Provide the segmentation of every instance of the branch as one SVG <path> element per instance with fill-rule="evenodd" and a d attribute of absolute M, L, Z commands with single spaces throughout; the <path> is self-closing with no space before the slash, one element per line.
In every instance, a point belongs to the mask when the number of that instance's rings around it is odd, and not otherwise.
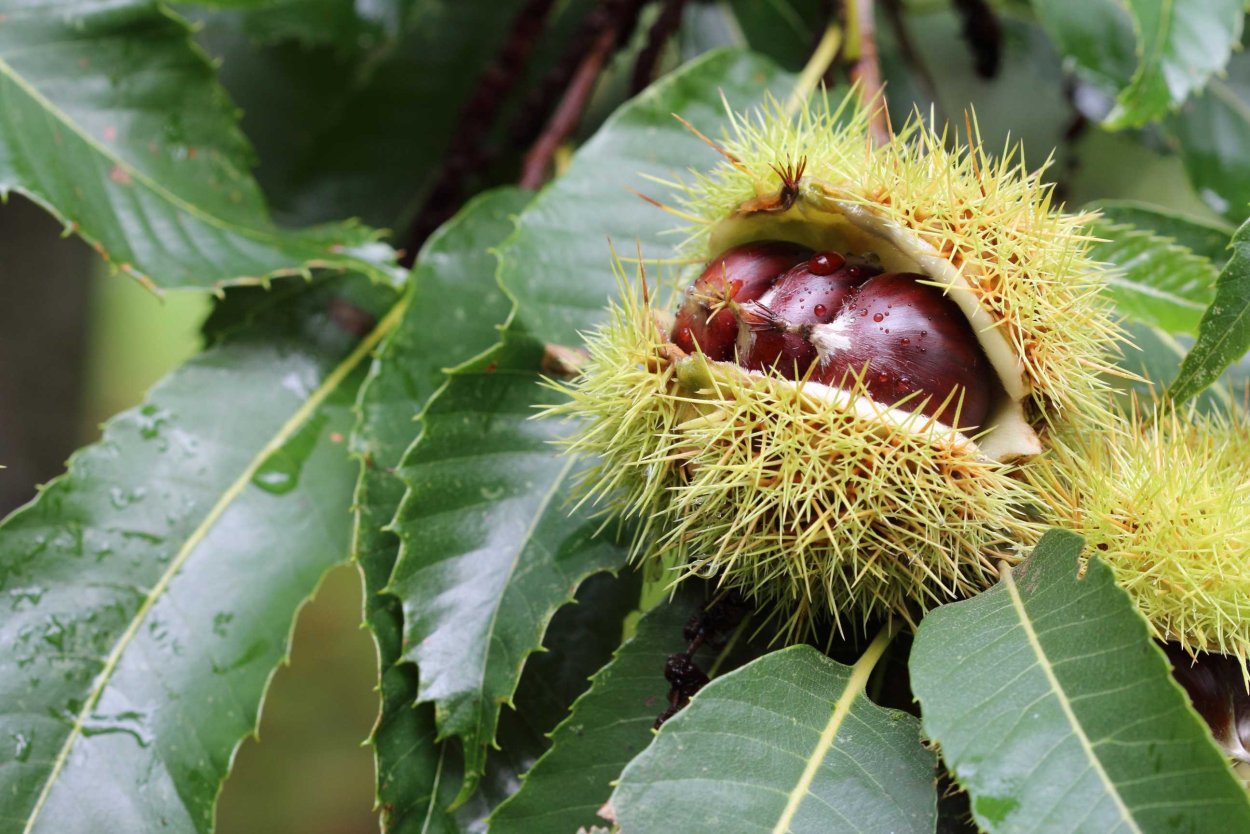
<path fill-rule="evenodd" d="M 576 129 L 603 66 L 615 46 L 617 34 L 615 27 L 610 27 L 601 32 L 578 67 L 555 112 L 551 117 L 542 133 L 526 155 L 519 183 L 524 188 L 537 189 L 544 183 L 552 159 L 559 145 Z"/>
<path fill-rule="evenodd" d="M 898 45 L 901 56 L 911 70 L 922 93 L 933 104 L 937 122 L 941 124 L 947 121 L 940 99 L 936 81 L 912 38 L 906 22 L 902 0 L 882 0 L 885 14 Z"/>
<path fill-rule="evenodd" d="M 410 268 L 424 239 L 458 209 L 464 198 L 466 181 L 480 166 L 485 157 L 484 144 L 500 107 L 520 79 L 541 35 L 554 0 L 529 0 L 514 19 L 511 30 L 495 60 L 482 74 L 462 110 L 438 179 L 432 187 L 413 223 L 405 244 L 401 264 Z"/>
<path fill-rule="evenodd" d="M 870 108 L 869 121 L 870 132 L 876 144 L 883 144 L 889 141 L 890 135 L 875 35 L 874 0 L 847 0 L 846 10 L 847 22 L 847 43 L 846 56 L 854 62 L 850 72 L 851 80 L 858 84 L 863 101 Z"/>

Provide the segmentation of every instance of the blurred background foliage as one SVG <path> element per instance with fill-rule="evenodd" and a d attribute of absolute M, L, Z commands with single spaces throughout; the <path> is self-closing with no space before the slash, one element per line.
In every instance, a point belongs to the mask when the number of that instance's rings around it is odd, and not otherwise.
<path fill-rule="evenodd" d="M 473 3 L 388 0 L 221 0 L 177 7 L 198 26 L 198 42 L 215 60 L 255 150 L 258 176 L 277 221 L 294 226 L 351 216 L 394 231 L 395 246 L 420 238 L 453 211 L 464 197 L 490 184 L 517 180 L 519 153 L 539 128 L 546 87 L 596 1 L 555 2 L 523 76 L 512 79 L 496 128 L 474 132 L 471 94 L 525 2 L 500 0 L 485 27 Z M 1111 2 L 971 2 L 967 0 L 882 0 L 876 5 L 878 42 L 892 119 L 899 124 L 914 110 L 959 124 L 974 107 L 986 144 L 997 149 L 1020 140 L 1032 166 L 1054 151 L 1050 175 L 1072 207 L 1107 198 L 1144 200 L 1210 220 L 1243 221 L 1250 200 L 1250 57 L 1237 51 L 1224 75 L 1159 124 L 1108 131 L 1101 124 L 1134 69 L 1132 31 L 1122 9 Z M 199 348 L 198 328 L 212 301 L 206 295 L 172 292 L 159 297 L 124 276 L 110 275 L 88 247 L 26 201 L 14 198 L 0 213 L 0 462 L 0 515 L 32 498 L 34 485 L 58 475 L 70 450 L 96 439 L 101 420 L 139 401 L 146 388 Z M 362 745 L 376 712 L 376 660 L 361 622 L 359 582 L 352 567 L 335 570 L 299 618 L 290 667 L 280 670 L 266 703 L 259 742 L 244 745 L 219 807 L 220 831 L 373 832 L 371 753 Z M 794 70 L 803 65 L 837 4 L 820 0 L 724 0 L 681 4 L 682 22 L 659 55 L 656 74 L 711 48 L 749 45 Z M 601 77 L 577 136 L 584 139 L 629 94 L 637 55 L 647 48 L 647 33 L 668 4 L 648 3 L 628 44 Z M 1097 46 L 1064 42 L 1062 15 L 1101 15 L 1108 35 Z"/>

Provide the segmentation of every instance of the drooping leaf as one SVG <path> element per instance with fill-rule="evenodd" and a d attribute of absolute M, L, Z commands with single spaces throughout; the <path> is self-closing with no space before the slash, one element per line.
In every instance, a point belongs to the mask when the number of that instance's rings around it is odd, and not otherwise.
<path fill-rule="evenodd" d="M 663 676 L 666 657 L 687 647 L 681 629 L 703 598 L 686 586 L 674 600 L 664 602 L 641 617 L 634 635 L 619 649 L 614 659 L 593 677 L 590 689 L 574 704 L 570 716 L 553 731 L 551 749 L 528 772 L 520 790 L 497 809 L 490 819 L 491 834 L 542 834 L 574 831 L 606 823 L 597 813 L 611 795 L 611 785 L 626 764 L 645 748 L 651 738 L 651 727 L 666 704 L 668 686 Z"/>
<path fill-rule="evenodd" d="M 1107 222 L 1115 224 L 1126 224 L 1152 232 L 1157 236 L 1169 239 L 1197 255 L 1207 258 L 1218 268 L 1222 268 L 1229 255 L 1229 241 L 1236 229 L 1232 225 L 1195 218 L 1166 208 L 1133 201 L 1108 200 L 1093 202 L 1089 207 L 1098 210 Z"/>
<path fill-rule="evenodd" d="M 1129 84 L 1137 65 L 1133 19 L 1124 5 L 1113 0 L 1033 0 L 1032 4 L 1043 27 L 1055 43 L 1060 52 L 1073 62 L 1082 77 L 1104 90 L 1113 92 Z"/>
<path fill-rule="evenodd" d="M 399 546 L 398 536 L 382 528 L 392 519 L 405 490 L 394 472 L 417 431 L 416 415 L 444 380 L 443 368 L 457 365 L 497 343 L 498 329 L 513 306 L 495 283 L 496 260 L 489 250 L 513 230 L 512 215 L 522 208 L 530 195 L 513 188 L 482 194 L 429 240 L 416 264 L 402 319 L 380 348 L 360 394 L 353 446 L 363 459 L 355 497 L 356 525 L 352 550 L 363 575 L 366 619 L 375 638 L 381 673 L 381 711 L 373 736 L 378 776 L 377 797 L 386 830 L 401 834 L 433 823 L 441 831 L 456 830 L 456 822 L 446 810 L 455 794 L 436 796 L 442 766 L 457 770 L 459 762 L 445 760 L 449 753 L 435 743 L 434 709 L 428 705 L 414 709 L 418 689 L 416 668 L 398 662 L 402 652 L 402 609 L 398 598 L 382 593 L 393 569 Z"/>
<path fill-rule="evenodd" d="M 1239 223 L 1250 217 L 1250 105 L 1230 85 L 1219 79 L 1212 79 L 1204 93 L 1191 99 L 1168 123 L 1170 132 L 1179 146 L 1180 155 L 1194 190 L 1213 209 L 1232 222 Z"/>
<path fill-rule="evenodd" d="M 1174 402 L 1181 403 L 1202 391 L 1213 382 L 1233 363 L 1242 357 L 1250 346 L 1250 220 L 1234 234 L 1231 243 L 1233 254 L 1218 276 L 1214 299 L 1201 318 L 1197 341 L 1186 357 L 1175 380 L 1170 385 L 1167 393 Z"/>
<path fill-rule="evenodd" d="M 671 258 L 678 239 L 670 231 L 682 222 L 629 192 L 642 192 L 662 202 L 673 203 L 673 196 L 645 177 L 681 178 L 688 168 L 706 169 L 717 161 L 717 153 L 673 118 L 675 112 L 713 139 L 727 122 L 721 92 L 736 110 L 758 103 L 767 89 L 785 93 L 789 77 L 764 58 L 739 51 L 716 51 L 686 65 L 619 109 L 575 155 L 567 171 L 541 193 L 518 219 L 518 230 L 502 249 L 501 283 L 518 299 L 518 316 L 529 332 L 544 340 L 571 345 L 580 343 L 579 333 L 602 318 L 615 287 L 607 241 L 611 238 L 624 256 L 632 257 L 640 244 L 644 258 Z"/>
<path fill-rule="evenodd" d="M 1250 802 L 1172 677 L 1167 662 L 1150 638 L 1147 625 L 1104 563 L 1091 557 L 1082 578 L 1077 575 L 1081 538 L 1057 529 L 1046 534 L 1022 568 L 1006 568 L 999 584 L 976 597 L 931 611 L 919 628 L 910 661 L 913 689 L 921 705 L 925 732 L 941 746 L 945 761 L 970 794 L 977 823 L 989 833 L 1023 831 L 1250 831 Z"/>
<path fill-rule="evenodd" d="M 200 39 L 211 53 L 222 58 L 221 81 L 244 111 L 243 126 L 256 145 L 261 164 L 257 173 L 282 223 L 309 223 L 347 214 L 392 229 L 402 245 L 414 213 L 420 208 L 438 176 L 468 96 L 499 51 L 523 0 L 458 0 L 454 2 L 420 2 L 403 14 L 382 16 L 389 37 L 370 36 L 362 43 L 307 46 L 287 41 L 257 46 L 252 37 L 257 14 L 220 13 L 206 16 Z M 381 4 L 356 4 L 358 15 Z"/>
<path fill-rule="evenodd" d="M 0 122 L 0 192 L 17 191 L 40 203 L 124 272 L 157 286 L 206 288 L 259 281 L 269 276 L 305 272 L 315 266 L 357 269 L 378 278 L 396 277 L 386 265 L 392 254 L 367 228 L 349 222 L 292 232 L 278 228 L 269 219 L 261 193 L 249 172 L 252 152 L 235 122 L 235 110 L 213 78 L 211 64 L 191 45 L 187 26 L 155 3 L 134 0 L 104 4 L 85 2 L 36 4 L 9 0 L 0 3 L 0 89 L 5 97 L 4 118 Z"/>
<path fill-rule="evenodd" d="M 327 568 L 346 558 L 350 531 L 348 508 L 354 472 L 343 441 L 365 357 L 395 319 L 387 317 L 361 341 L 336 312 L 341 304 L 391 292 L 359 278 L 324 283 L 279 306 L 237 316 L 218 343 L 158 384 L 143 405 L 110 421 L 100 442 L 73 456 L 67 473 L 0 525 L 0 589 L 13 606 L 0 624 L 0 735 L 14 742 L 0 749 L 0 832 L 139 831 L 209 832 L 214 801 L 238 743 L 254 728 L 266 682 L 286 651 L 293 615 Z"/>
<path fill-rule="evenodd" d="M 1107 278 L 1107 291 L 1119 314 L 1172 332 L 1196 334 L 1201 317 L 1213 297 L 1217 270 L 1210 260 L 1151 232 L 1125 224 L 1096 220 L 1089 225 L 1089 233 L 1098 239 L 1090 248 L 1092 256 L 1115 267 Z"/>
<path fill-rule="evenodd" d="M 1113 129 L 1138 126 L 1161 118 L 1177 108 L 1225 67 L 1240 36 L 1243 19 L 1239 0 L 1217 0 L 1211 3 L 1180 4 L 1164 0 L 1034 0 L 1033 5 L 1044 27 L 1062 53 L 1072 60 L 1082 77 L 1105 92 L 1117 97 L 1104 122 Z"/>
<path fill-rule="evenodd" d="M 408 488 L 392 526 L 403 544 L 388 590 L 403 600 L 405 658 L 421 668 L 419 701 L 435 703 L 440 738 L 457 735 L 464 743 L 467 776 L 461 798 L 468 796 L 484 766 L 486 749 L 494 738 L 501 704 L 510 701 L 528 654 L 538 649 L 550 618 L 574 593 L 586 576 L 622 567 L 627 552 L 585 512 L 570 513 L 571 490 L 584 464 L 561 454 L 551 443 L 567 429 L 552 421 L 534 421 L 545 347 L 514 329 L 497 349 L 457 369 L 422 414 L 422 434 L 406 454 L 398 473 Z"/>
<path fill-rule="evenodd" d="M 1135 21 L 1138 63 L 1130 85 L 1120 93 L 1115 107 L 1107 118 L 1108 126 L 1114 128 L 1139 126 L 1163 116 L 1181 104 L 1194 92 L 1201 89 L 1209 78 L 1223 69 L 1240 39 L 1244 14 L 1242 0 L 1209 0 L 1196 4 L 1177 3 L 1172 0 L 1127 0 L 1126 4 Z"/>
<path fill-rule="evenodd" d="M 933 832 L 936 822 L 935 755 L 921 744 L 919 722 L 908 714 L 875 706 L 863 692 L 866 681 L 885 644 L 879 639 L 853 667 L 836 663 L 809 646 L 797 645 L 765 656 L 705 686 L 682 712 L 665 724 L 651 745 L 626 768 L 612 797 L 612 808 L 623 831 L 812 832 L 851 831 Z"/>

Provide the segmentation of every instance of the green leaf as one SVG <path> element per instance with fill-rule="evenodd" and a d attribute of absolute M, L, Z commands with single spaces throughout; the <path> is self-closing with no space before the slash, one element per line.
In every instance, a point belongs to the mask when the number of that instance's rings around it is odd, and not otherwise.
<path fill-rule="evenodd" d="M 918 721 L 909 715 L 872 704 L 864 694 L 864 686 L 887 641 L 879 637 L 853 667 L 842 666 L 807 645 L 794 646 L 765 656 L 705 686 L 682 712 L 666 723 L 651 745 L 627 767 L 612 798 L 612 806 L 622 831 L 825 832 L 840 830 L 911 832 L 933 832 L 936 822 L 935 755 L 922 746 Z"/>
<path fill-rule="evenodd" d="M 1232 225 L 1195 218 L 1169 209 L 1133 201 L 1108 200 L 1091 203 L 1088 207 L 1099 211 L 1106 222 L 1114 224 L 1125 224 L 1153 232 L 1156 236 L 1169 239 L 1197 255 L 1207 258 L 1219 268 L 1228 260 L 1229 241 L 1236 229 Z"/>
<path fill-rule="evenodd" d="M 1130 225 L 1097 220 L 1088 225 L 1088 232 L 1098 239 L 1089 248 L 1093 257 L 1114 267 L 1107 279 L 1108 293 L 1120 314 L 1174 333 L 1197 333 L 1199 321 L 1214 295 L 1214 287 L 1218 272 L 1210 261 L 1167 239 Z"/>
<path fill-rule="evenodd" d="M 350 407 L 369 350 L 395 321 L 388 316 L 361 342 L 331 313 L 343 300 L 344 280 L 316 286 L 292 302 L 245 317 L 220 342 L 157 385 L 143 405 L 108 422 L 102 440 L 72 457 L 68 473 L 43 489 L 38 499 L 0 524 L 0 591 L 12 606 L 0 625 L 0 736 L 8 740 L 0 773 L 0 832 L 134 831 L 209 832 L 214 801 L 240 739 L 253 730 L 267 680 L 287 649 L 292 618 L 326 569 L 346 558 L 350 529 L 347 512 L 355 472 L 342 439 L 350 424 Z M 392 293 L 355 278 L 376 296 Z"/>
<path fill-rule="evenodd" d="M 1205 0 L 1201 3 L 1178 3 L 1173 0 L 1127 0 L 1127 6 L 1134 19 L 1137 42 L 1138 65 L 1130 85 L 1120 93 L 1116 105 L 1105 121 L 1110 128 L 1137 127 L 1163 116 L 1181 104 L 1227 64 L 1234 46 L 1239 44 L 1243 22 L 1243 0 Z"/>
<path fill-rule="evenodd" d="M 601 522 L 569 508 L 572 487 L 585 463 L 560 454 L 552 444 L 563 432 L 559 423 L 534 420 L 544 346 L 513 330 L 498 349 L 456 370 L 422 414 L 422 434 L 408 451 L 399 472 L 408 489 L 392 525 L 403 544 L 388 590 L 403 599 L 405 658 L 421 668 L 419 702 L 435 702 L 440 738 L 455 735 L 464 741 L 467 774 L 461 799 L 467 797 L 484 765 L 486 748 L 494 740 L 500 705 L 510 701 L 527 656 L 538 649 L 550 618 L 574 593 L 586 576 L 623 566 L 627 550 L 599 533 Z"/>
<path fill-rule="evenodd" d="M 1234 253 L 1218 276 L 1214 300 L 1203 315 L 1199 326 L 1198 340 L 1186 357 L 1176 378 L 1168 388 L 1168 396 L 1177 404 L 1184 402 L 1209 386 L 1233 363 L 1242 357 L 1250 346 L 1250 220 L 1234 233 L 1231 245 Z"/>
<path fill-rule="evenodd" d="M 1006 568 L 999 584 L 975 598 L 931 611 L 919 627 L 910 660 L 913 690 L 921 704 L 925 732 L 941 746 L 944 759 L 970 794 L 977 823 L 987 832 L 1250 831 L 1250 802 L 1172 677 L 1164 655 L 1151 640 L 1147 625 L 1101 560 L 1090 558 L 1083 577 L 1077 576 L 1081 537 L 1057 529 L 1046 534 L 1022 568 Z"/>
<path fill-rule="evenodd" d="M 1061 52 L 1071 60 L 1084 78 L 1103 89 L 1114 91 L 1129 84 L 1137 64 L 1135 49 L 1134 22 L 1124 5 L 1113 0 L 1033 0 L 1033 6 L 1043 27 Z"/>
<path fill-rule="evenodd" d="M 633 636 L 619 649 L 611 662 L 593 676 L 590 689 L 574 704 L 570 716 L 553 731 L 551 748 L 528 772 L 520 790 L 500 806 L 490 818 L 490 834 L 534 834 L 571 832 L 605 823 L 596 813 L 610 797 L 612 784 L 626 764 L 646 747 L 651 738 L 651 727 L 666 705 L 668 686 L 662 674 L 667 656 L 686 649 L 683 627 L 703 598 L 686 587 L 675 599 L 665 601 L 642 617 Z"/>
<path fill-rule="evenodd" d="M 353 446 L 363 459 L 355 498 L 356 522 L 353 550 L 364 580 L 365 617 L 373 633 L 382 670 L 380 715 L 373 735 L 378 776 L 378 800 L 388 832 L 416 831 L 435 817 L 443 830 L 453 830 L 456 824 L 446 810 L 454 796 L 454 779 L 451 796 L 436 797 L 441 765 L 459 767 L 443 760 L 447 753 L 436 745 L 433 707 L 413 708 L 418 690 L 416 669 L 401 663 L 403 616 L 399 599 L 381 592 L 392 573 L 399 547 L 399 537 L 383 528 L 393 517 L 405 490 L 394 472 L 417 431 L 415 417 L 444 380 L 443 368 L 458 364 L 493 346 L 498 339 L 497 325 L 506 319 L 513 306 L 493 280 L 497 262 L 489 250 L 513 230 L 512 216 L 524 206 L 530 195 L 517 189 L 504 189 L 480 195 L 428 241 L 417 262 L 402 319 L 380 349 L 360 394 Z"/>
<path fill-rule="evenodd" d="M 680 178 L 688 168 L 706 169 L 719 158 L 714 150 L 684 128 L 671 114 L 677 113 L 713 138 L 727 122 L 721 93 L 736 110 L 757 103 L 767 88 L 784 94 L 789 78 L 763 57 L 736 51 L 714 51 L 664 78 L 616 111 L 598 133 L 575 154 L 567 172 L 540 193 L 518 220 L 518 230 L 502 249 L 501 283 L 518 300 L 518 317 L 535 337 L 562 344 L 581 344 L 579 333 L 605 317 L 607 300 L 616 292 L 608 241 L 613 240 L 624 256 L 633 257 L 638 243 L 645 258 L 671 258 L 677 239 L 671 232 L 681 222 L 630 193 L 637 190 L 663 202 L 673 203 L 674 196 L 645 177 Z"/>
<path fill-rule="evenodd" d="M 317 266 L 356 269 L 379 279 L 396 277 L 386 265 L 394 254 L 365 227 L 348 223 L 296 231 L 281 230 L 270 222 L 260 191 L 249 173 L 252 152 L 236 125 L 234 109 L 213 78 L 211 66 L 191 44 L 186 25 L 151 2 L 33 4 L 6 0 L 0 3 L 0 90 L 6 102 L 0 128 L 0 192 L 19 191 L 45 207 L 122 271 L 155 286 L 208 288 L 261 281 L 271 276 L 304 273 Z"/>
<path fill-rule="evenodd" d="M 1203 95 L 1195 96 L 1168 123 L 1171 134 L 1179 145 L 1180 154 L 1191 183 L 1198 194 L 1208 205 L 1231 221 L 1239 223 L 1250 216 L 1250 107 L 1230 86 L 1219 79 L 1212 79 Z"/>

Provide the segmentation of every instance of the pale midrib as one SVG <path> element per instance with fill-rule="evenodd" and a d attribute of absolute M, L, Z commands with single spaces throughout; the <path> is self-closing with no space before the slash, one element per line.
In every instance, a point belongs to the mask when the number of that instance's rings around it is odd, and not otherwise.
<path fill-rule="evenodd" d="M 1203 312 L 1207 305 L 1176 294 L 1173 291 L 1132 281 L 1121 275 L 1111 275 L 1106 279 L 1107 285 L 1120 288 L 1131 294 L 1165 301 L 1176 306 Z"/>
<path fill-rule="evenodd" d="M 406 300 L 398 301 L 375 328 L 323 381 L 255 456 L 235 481 L 231 483 L 190 536 L 150 591 L 111 651 L 55 759 L 24 829 L 25 834 L 32 832 L 57 780 L 66 764 L 72 749 L 121 660 L 123 654 L 138 632 L 146 617 L 190 556 L 227 509 L 249 484 L 261 465 L 299 429 L 332 391 L 336 389 L 377 344 L 398 322 L 406 305 Z"/>
<path fill-rule="evenodd" d="M 773 834 L 786 834 L 803 800 L 808 794 L 817 772 L 835 741 L 841 726 L 855 702 L 863 692 L 873 669 L 888 645 L 895 629 L 887 626 L 874 640 L 853 667 L 844 689 L 835 704 L 835 708 L 814 749 L 800 778 L 790 793 L 787 804 L 773 830 Z"/>
<path fill-rule="evenodd" d="M 1094 751 L 1093 746 L 1076 716 L 1065 691 L 1056 677 L 1047 655 L 1034 629 L 1015 582 L 1011 567 L 1004 567 L 1003 580 L 1022 628 L 1037 659 L 1037 665 L 1044 673 L 1051 689 L 1093 769 L 1102 782 L 1131 831 L 1141 834 L 1141 830 Z"/>
<path fill-rule="evenodd" d="M 67 129 L 76 135 L 91 148 L 123 170 L 134 180 L 142 184 L 153 193 L 173 206 L 203 222 L 231 233 L 280 246 L 283 237 L 280 232 L 235 224 L 213 214 L 205 212 L 196 205 L 181 198 L 99 142 L 89 133 L 84 130 L 62 110 L 33 86 L 4 59 L 0 57 L 0 72 Z"/>
<path fill-rule="evenodd" d="M 509 567 L 508 576 L 502 587 L 504 591 L 495 602 L 486 632 L 487 638 L 487 648 L 482 660 L 477 690 L 483 691 L 485 687 L 485 680 L 494 641 L 488 637 L 494 632 L 504 597 L 523 555 L 528 548 L 538 526 L 551 504 L 560 487 L 566 479 L 570 470 L 577 461 L 571 456 L 561 469 L 548 491 L 543 497 L 518 547 Z M 487 719 L 484 710 L 478 710 L 476 733 L 480 740 L 483 724 Z"/>

